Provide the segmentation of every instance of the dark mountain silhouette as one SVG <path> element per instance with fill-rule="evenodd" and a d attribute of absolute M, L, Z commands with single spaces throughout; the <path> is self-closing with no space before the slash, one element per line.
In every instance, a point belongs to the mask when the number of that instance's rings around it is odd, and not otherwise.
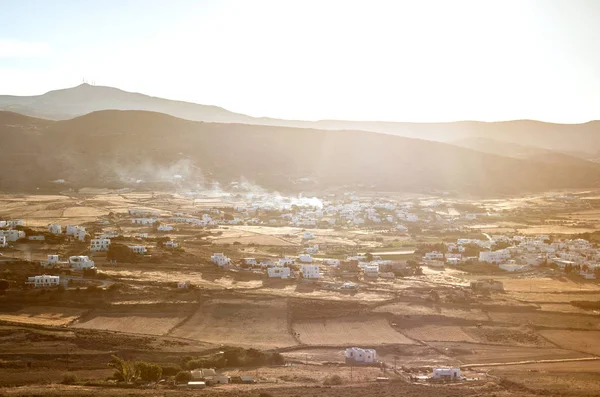
<path fill-rule="evenodd" d="M 141 111 L 99 111 L 70 120 L 51 122 L 25 118 L 16 126 L 14 113 L 0 112 L 0 166 L 10 171 L 0 174 L 0 189 L 5 190 L 32 188 L 56 179 L 65 179 L 73 186 L 100 186 L 113 187 L 130 185 L 138 179 L 146 181 L 172 181 L 174 175 L 181 175 L 183 181 L 191 186 L 197 183 L 215 181 L 226 183 L 244 178 L 270 189 L 285 190 L 312 190 L 342 187 L 384 191 L 421 191 L 440 190 L 484 194 L 518 193 L 561 188 L 596 186 L 600 176 L 600 167 L 585 167 L 511 158 L 476 151 L 443 143 L 361 131 L 346 130 L 342 131 L 260 126 L 241 124 L 205 123 L 179 119 L 165 114 Z"/>
<path fill-rule="evenodd" d="M 115 88 L 83 84 L 76 87 L 53 91 L 37 96 L 0 96 L 0 110 L 6 110 L 32 116 L 55 120 L 69 119 L 96 111 L 109 109 L 124 110 L 144 110 L 164 113 L 180 118 L 196 121 L 251 124 L 334 130 L 364 130 L 408 137 L 446 142 L 473 137 L 484 137 L 502 141 L 566 152 L 579 152 L 582 157 L 596 156 L 600 147 L 600 122 L 595 121 L 583 124 L 556 124 L 527 120 L 522 120 L 490 123 L 470 121 L 443 123 L 418 123 L 331 120 L 312 121 L 286 120 L 270 118 L 257 118 L 229 111 L 220 107 L 163 99 L 142 94 L 123 91 Z"/>

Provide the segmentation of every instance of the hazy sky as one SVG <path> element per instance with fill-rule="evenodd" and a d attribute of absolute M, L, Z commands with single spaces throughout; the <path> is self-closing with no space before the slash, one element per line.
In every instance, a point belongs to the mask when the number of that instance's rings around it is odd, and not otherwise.
<path fill-rule="evenodd" d="M 83 78 L 101 84 L 162 97 L 216 105 L 249 115 L 299 119 L 330 119 L 424 121 L 536 119 L 559 122 L 580 122 L 600 118 L 600 0 L 486 0 L 294 1 L 94 0 L 0 0 L 0 94 L 30 95 L 80 84 Z"/>

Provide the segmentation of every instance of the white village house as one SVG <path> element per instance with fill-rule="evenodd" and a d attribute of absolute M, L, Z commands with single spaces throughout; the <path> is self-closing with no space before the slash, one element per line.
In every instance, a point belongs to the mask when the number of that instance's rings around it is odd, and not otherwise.
<path fill-rule="evenodd" d="M 157 230 L 162 232 L 173 231 L 173 226 L 169 225 L 159 225 L 157 229 Z"/>
<path fill-rule="evenodd" d="M 111 243 L 111 240 L 106 238 L 99 238 L 95 239 L 90 240 L 90 251 L 94 252 L 103 251 L 108 251 Z"/>
<path fill-rule="evenodd" d="M 32 285 L 36 288 L 55 287 L 60 285 L 60 276 L 42 275 L 37 276 L 29 277 L 26 284 Z"/>
<path fill-rule="evenodd" d="M 53 234 L 61 234 L 62 232 L 62 228 L 60 224 L 52 224 L 48 225 L 48 231 Z"/>
<path fill-rule="evenodd" d="M 271 267 L 267 269 L 267 271 L 268 277 L 272 278 L 276 278 L 287 279 L 291 277 L 291 271 L 289 267 L 283 267 L 278 266 L 274 267 Z"/>
<path fill-rule="evenodd" d="M 441 379 L 450 380 L 454 379 L 457 380 L 461 378 L 460 372 L 460 368 L 433 368 L 433 372 L 432 377 L 434 379 Z"/>
<path fill-rule="evenodd" d="M 128 248 L 137 254 L 145 254 L 147 250 L 145 246 L 141 245 L 132 245 L 128 246 Z"/>
<path fill-rule="evenodd" d="M 73 267 L 79 269 L 86 269 L 93 268 L 95 265 L 94 261 L 90 260 L 88 256 L 73 256 L 69 257 L 69 262 L 72 266 Z"/>
<path fill-rule="evenodd" d="M 8 242 L 13 242 L 26 237 L 25 232 L 18 230 L 0 230 L 0 236 L 4 236 L 7 243 Z"/>
<path fill-rule="evenodd" d="M 164 243 L 164 245 L 165 247 L 170 248 L 178 248 L 180 244 L 174 241 L 170 240 Z"/>
<path fill-rule="evenodd" d="M 7 246 L 8 245 L 7 241 L 6 236 L 2 235 L 0 235 L 0 248 L 3 248 Z"/>
<path fill-rule="evenodd" d="M 308 279 L 318 279 L 320 278 L 319 265 L 315 264 L 302 264 L 301 269 L 302 274 L 303 278 Z"/>
<path fill-rule="evenodd" d="M 350 348 L 347 348 L 345 353 L 346 359 L 346 363 L 364 364 L 376 362 L 377 357 L 376 350 L 372 349 L 365 349 L 354 347 Z"/>
<path fill-rule="evenodd" d="M 211 257 L 211 261 L 217 265 L 221 267 L 226 265 L 230 263 L 231 262 L 230 258 L 226 257 L 223 253 L 214 253 Z"/>

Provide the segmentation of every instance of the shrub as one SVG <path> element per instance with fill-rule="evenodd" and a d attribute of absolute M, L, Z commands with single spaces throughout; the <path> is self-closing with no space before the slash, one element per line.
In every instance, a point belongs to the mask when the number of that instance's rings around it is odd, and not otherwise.
<path fill-rule="evenodd" d="M 63 375 L 63 377 L 62 384 L 69 385 L 70 385 L 74 384 L 78 382 L 78 379 L 76 375 L 75 374 L 71 374 L 67 373 Z"/>
<path fill-rule="evenodd" d="M 137 371 L 141 379 L 145 381 L 157 381 L 161 379 L 162 373 L 162 367 L 156 364 L 145 362 L 139 361 L 135 363 L 136 372 Z"/>
<path fill-rule="evenodd" d="M 162 365 L 162 375 L 165 376 L 176 376 L 180 371 L 181 373 L 181 368 L 179 365 L 173 364 L 164 364 L 166 365 Z"/>
<path fill-rule="evenodd" d="M 192 380 L 192 376 L 190 372 L 188 371 L 180 371 L 175 377 L 175 382 L 179 384 L 186 383 Z"/>
<path fill-rule="evenodd" d="M 333 376 L 325 378 L 323 384 L 328 386 L 337 385 L 341 385 L 344 383 L 343 378 L 342 378 L 338 375 L 333 375 Z"/>

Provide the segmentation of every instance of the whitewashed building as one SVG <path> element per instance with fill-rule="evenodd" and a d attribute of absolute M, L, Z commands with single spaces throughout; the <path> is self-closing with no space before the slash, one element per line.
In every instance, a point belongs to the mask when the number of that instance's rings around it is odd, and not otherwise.
<path fill-rule="evenodd" d="M 53 234 L 61 234 L 62 232 L 62 228 L 60 224 L 50 224 L 48 227 L 48 231 Z"/>
<path fill-rule="evenodd" d="M 111 239 L 96 238 L 98 239 L 92 239 L 90 242 L 90 251 L 95 252 L 104 251 L 108 251 L 111 243 Z"/>
<path fill-rule="evenodd" d="M 6 236 L 2 235 L 0 235 L 0 248 L 3 248 L 7 246 L 8 245 L 7 241 Z"/>
<path fill-rule="evenodd" d="M 73 256 L 69 257 L 69 262 L 72 266 L 73 267 L 79 269 L 86 269 L 93 268 L 95 265 L 94 261 L 90 260 L 88 256 Z"/>
<path fill-rule="evenodd" d="M 267 273 L 270 278 L 276 278 L 287 279 L 291 277 L 291 271 L 289 267 L 282 267 L 278 266 L 276 267 L 271 267 L 267 269 Z"/>
<path fill-rule="evenodd" d="M 141 245 L 130 245 L 132 246 L 128 246 L 128 248 L 137 254 L 145 254 L 147 250 L 145 246 Z"/>
<path fill-rule="evenodd" d="M 370 263 L 365 265 L 363 269 L 365 277 L 369 277 L 376 278 L 379 276 L 379 265 L 376 263 Z"/>
<path fill-rule="evenodd" d="M 495 264 L 501 263 L 505 261 L 511 257 L 510 251 L 506 249 L 502 250 L 492 251 L 484 251 L 480 252 L 479 257 L 479 262 L 497 263 Z"/>
<path fill-rule="evenodd" d="M 320 270 L 319 265 L 315 264 L 302 264 L 301 269 L 302 274 L 304 279 L 319 279 L 320 277 Z"/>
<path fill-rule="evenodd" d="M 304 263 L 312 263 L 313 261 L 313 260 L 310 254 L 300 254 L 298 258 L 298 261 Z"/>
<path fill-rule="evenodd" d="M 133 224 L 142 225 L 149 225 L 154 224 L 157 220 L 153 218 L 133 218 L 132 221 Z"/>
<path fill-rule="evenodd" d="M 35 289 L 36 288 L 42 288 L 55 287 L 60 285 L 60 276 L 42 275 L 38 276 L 28 277 L 27 284 L 33 285 Z"/>
<path fill-rule="evenodd" d="M 169 225 L 162 225 L 158 226 L 157 230 L 163 232 L 172 231 L 174 230 L 173 226 Z"/>
<path fill-rule="evenodd" d="M 8 220 L 5 222 L 5 226 L 2 227 L 4 227 L 13 228 L 19 226 L 24 226 L 24 221 L 19 219 L 14 219 L 12 220 Z"/>
<path fill-rule="evenodd" d="M 455 380 L 459 380 L 461 377 L 460 372 L 460 368 L 433 368 L 433 372 L 432 377 L 434 379 Z"/>
<path fill-rule="evenodd" d="M 376 350 L 372 349 L 364 349 L 356 347 L 347 348 L 345 353 L 346 357 L 346 363 L 364 364 L 373 363 L 377 360 Z"/>
<path fill-rule="evenodd" d="M 313 233 L 309 232 L 304 232 L 303 237 L 303 239 L 307 240 L 314 239 L 315 237 Z"/>
<path fill-rule="evenodd" d="M 179 243 L 171 240 L 164 243 L 164 245 L 165 247 L 174 249 L 179 247 Z"/>
<path fill-rule="evenodd" d="M 295 259 L 290 257 L 286 257 L 280 258 L 279 261 L 278 260 L 279 266 L 287 266 L 294 265 L 295 263 Z"/>
<path fill-rule="evenodd" d="M 436 251 L 432 251 L 425 254 L 425 259 L 428 260 L 443 260 L 444 258 L 444 254 L 440 252 Z"/>
<path fill-rule="evenodd" d="M 244 258 L 243 260 L 245 265 L 252 266 L 256 266 L 257 264 L 256 258 Z"/>
<path fill-rule="evenodd" d="M 7 243 L 8 242 L 13 242 L 26 237 L 26 236 L 24 231 L 16 230 L 12 229 L 14 230 L 0 230 L 0 236 L 4 236 Z"/>
<path fill-rule="evenodd" d="M 231 262 L 230 258 L 229 258 L 222 253 L 214 253 L 211 257 L 211 261 L 217 265 L 221 267 L 227 265 Z"/>

